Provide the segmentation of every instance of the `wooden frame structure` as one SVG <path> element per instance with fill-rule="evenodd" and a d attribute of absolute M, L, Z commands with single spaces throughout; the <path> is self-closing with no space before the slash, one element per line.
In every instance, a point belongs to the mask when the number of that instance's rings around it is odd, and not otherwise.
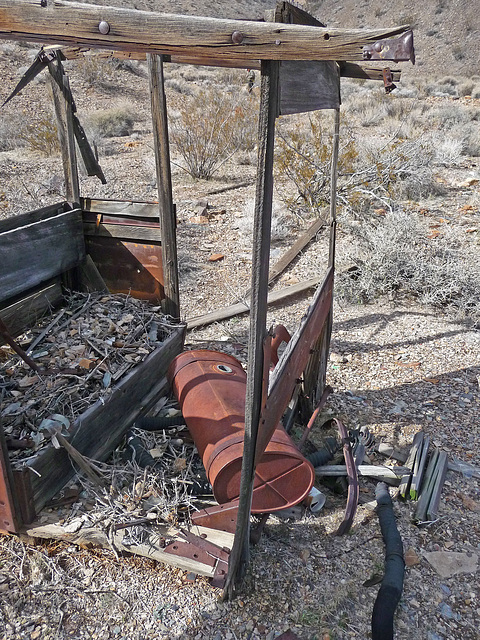
<path fill-rule="evenodd" d="M 253 251 L 243 467 L 235 537 L 225 590 L 225 597 L 232 597 L 244 572 L 248 556 L 250 509 L 255 463 L 268 441 L 270 424 L 266 427 L 266 412 L 278 393 L 283 396 L 295 390 L 295 380 L 287 382 L 280 377 L 282 369 L 289 375 L 289 352 L 279 364 L 277 377 L 267 394 L 265 379 L 265 345 L 269 343 L 266 324 L 273 183 L 273 156 L 276 119 L 279 115 L 317 109 L 333 109 L 336 115 L 332 169 L 330 219 L 330 251 L 328 272 L 308 313 L 295 344 L 304 342 L 299 360 L 312 394 L 319 400 L 323 387 L 332 316 L 335 233 L 335 198 L 340 98 L 340 77 L 384 79 L 386 61 L 413 60 L 413 45 L 408 27 L 388 29 L 329 29 L 303 10 L 287 2 L 279 2 L 273 11 L 267 12 L 264 21 L 244 21 L 161 14 L 59 0 L 0 0 L 0 38 L 41 42 L 52 56 L 60 48 L 68 58 L 79 57 L 85 48 L 101 49 L 103 54 L 148 59 L 157 177 L 166 312 L 176 318 L 181 317 L 176 248 L 175 215 L 172 194 L 168 139 L 167 113 L 163 74 L 164 63 L 168 62 L 261 69 L 261 94 Z M 80 202 L 70 103 L 60 99 L 65 90 L 55 97 L 57 114 L 65 120 L 64 166 L 69 199 L 74 204 Z M 389 70 L 389 78 L 399 80 L 399 70 Z M 57 73 L 62 64 L 57 56 Z"/>

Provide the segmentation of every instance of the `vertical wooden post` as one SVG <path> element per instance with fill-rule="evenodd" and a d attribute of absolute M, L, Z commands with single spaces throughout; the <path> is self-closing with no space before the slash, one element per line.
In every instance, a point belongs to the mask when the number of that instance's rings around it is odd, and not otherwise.
<path fill-rule="evenodd" d="M 228 598 L 233 596 L 236 586 L 243 577 L 245 572 L 249 554 L 249 538 L 251 505 L 255 468 L 254 464 L 256 443 L 262 404 L 262 395 L 264 360 L 264 342 L 267 332 L 266 326 L 268 282 L 273 188 L 273 172 L 275 121 L 278 114 L 278 86 L 279 64 L 274 61 L 262 61 L 261 66 L 262 75 L 259 126 L 259 143 L 254 224 L 253 233 L 251 299 L 245 418 L 245 432 L 238 514 L 234 543 L 230 557 L 229 568 L 224 595 Z"/>
<path fill-rule="evenodd" d="M 166 98 L 164 89 L 163 56 L 155 54 L 147 54 L 150 82 L 151 105 L 156 166 L 156 172 L 159 206 L 160 228 L 162 248 L 162 259 L 165 297 L 164 304 L 164 312 L 176 319 L 180 318 L 179 288 L 175 214 L 173 202 L 168 130 Z"/>
<path fill-rule="evenodd" d="M 51 76 L 51 83 L 53 94 L 54 107 L 57 119 L 57 128 L 61 150 L 64 173 L 65 185 L 65 194 L 66 200 L 74 206 L 79 206 L 80 198 L 79 182 L 73 123 L 73 116 L 72 105 L 65 99 L 65 94 L 69 92 L 69 79 L 65 74 L 60 59 L 56 63 L 50 62 L 48 66 Z"/>

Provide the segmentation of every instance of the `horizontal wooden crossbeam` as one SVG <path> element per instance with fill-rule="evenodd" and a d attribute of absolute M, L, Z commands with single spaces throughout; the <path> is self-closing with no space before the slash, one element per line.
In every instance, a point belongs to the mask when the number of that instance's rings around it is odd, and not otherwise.
<path fill-rule="evenodd" d="M 233 20 L 166 14 L 112 7 L 106 7 L 63 0 L 0 0 L 0 38 L 38 42 L 45 44 L 81 45 L 98 48 L 188 56 L 207 59 L 211 57 L 228 60 L 364 60 L 363 47 L 403 33 L 409 28 L 404 26 L 390 29 L 332 29 L 310 26 Z"/>

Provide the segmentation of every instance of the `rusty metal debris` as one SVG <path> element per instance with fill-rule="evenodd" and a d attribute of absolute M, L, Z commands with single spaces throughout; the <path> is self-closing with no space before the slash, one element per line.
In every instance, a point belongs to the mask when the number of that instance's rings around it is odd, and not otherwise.
<path fill-rule="evenodd" d="M 393 82 L 393 78 L 392 73 L 390 68 L 384 68 L 382 72 L 384 84 L 385 91 L 387 94 L 392 92 L 396 87 L 396 86 Z"/>
<path fill-rule="evenodd" d="M 415 64 L 415 54 L 413 40 L 413 30 L 408 30 L 399 37 L 380 40 L 376 41 L 373 45 L 365 45 L 363 48 L 363 56 L 364 60 L 390 60 L 396 62 L 405 61 L 409 61 Z"/>
<path fill-rule="evenodd" d="M 350 440 L 346 429 L 342 422 L 338 419 L 334 418 L 336 424 L 343 443 L 343 450 L 347 469 L 349 488 L 348 486 L 347 504 L 344 519 L 337 530 L 336 535 L 343 535 L 349 531 L 353 522 L 357 507 L 359 494 L 359 488 L 357 472 L 351 446 Z"/>

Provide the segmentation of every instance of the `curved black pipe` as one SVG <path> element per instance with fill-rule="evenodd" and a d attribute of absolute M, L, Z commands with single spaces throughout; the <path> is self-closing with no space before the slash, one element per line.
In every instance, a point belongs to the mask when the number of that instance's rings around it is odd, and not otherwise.
<path fill-rule="evenodd" d="M 372 640 L 393 640 L 393 622 L 394 614 L 402 593 L 403 587 L 405 565 L 402 540 L 396 525 L 392 502 L 386 483 L 378 483 L 376 489 L 377 508 L 376 509 L 385 546 L 385 566 L 384 577 L 374 605 L 372 617 Z"/>
<path fill-rule="evenodd" d="M 333 459 L 337 450 L 338 446 L 336 438 L 330 437 L 326 439 L 324 445 L 321 449 L 305 457 L 315 467 L 323 466 L 328 462 Z"/>

